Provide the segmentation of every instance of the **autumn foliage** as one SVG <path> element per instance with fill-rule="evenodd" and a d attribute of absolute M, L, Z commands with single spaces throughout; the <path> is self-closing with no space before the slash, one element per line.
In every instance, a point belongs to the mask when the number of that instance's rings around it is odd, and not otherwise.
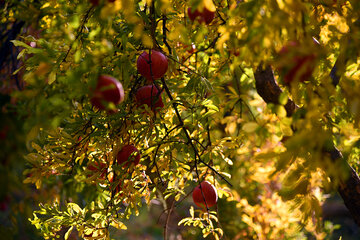
<path fill-rule="evenodd" d="M 1 163 L 1 182 L 7 188 L 0 195 L 0 211 L 5 220 L 3 225 L 8 239 L 19 239 L 24 232 L 46 239 L 121 239 L 125 236 L 183 239 L 329 239 L 336 228 L 331 220 L 323 218 L 323 204 L 338 192 L 344 200 L 349 177 L 356 180 L 356 174 L 351 175 L 351 168 L 358 172 L 360 147 L 360 80 L 359 58 L 360 47 L 359 0 L 322 1 L 316 0 L 173 0 L 23 1 L 0 1 L 1 42 L 5 47 L 0 49 L 1 109 L 0 140 L 5 158 Z M 348 196 L 358 197 L 354 187 Z"/>

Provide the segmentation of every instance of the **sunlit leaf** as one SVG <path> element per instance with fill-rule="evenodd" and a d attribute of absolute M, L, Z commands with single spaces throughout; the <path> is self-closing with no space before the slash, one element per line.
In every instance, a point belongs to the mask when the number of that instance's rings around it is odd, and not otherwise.
<path fill-rule="evenodd" d="M 260 126 L 255 122 L 247 122 L 249 123 L 245 123 L 242 127 L 242 131 L 243 130 L 248 133 L 250 133 L 256 131 L 256 129 Z"/>

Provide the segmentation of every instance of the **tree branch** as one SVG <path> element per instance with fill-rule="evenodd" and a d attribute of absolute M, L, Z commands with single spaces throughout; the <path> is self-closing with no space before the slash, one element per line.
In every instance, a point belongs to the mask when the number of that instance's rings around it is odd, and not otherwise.
<path fill-rule="evenodd" d="M 279 98 L 280 94 L 283 92 L 282 90 L 278 85 L 274 77 L 273 72 L 270 65 L 269 67 L 269 65 L 264 68 L 262 64 L 260 64 L 260 65 L 256 70 L 254 74 L 256 83 L 256 88 L 259 95 L 263 98 L 266 103 L 270 103 L 279 104 Z M 288 103 L 284 106 L 287 113 L 287 117 L 290 117 L 298 107 L 291 99 L 288 99 Z"/>
<path fill-rule="evenodd" d="M 344 159 L 340 151 L 334 146 L 331 150 L 323 150 L 328 153 L 329 153 L 331 158 L 334 163 L 342 161 L 346 168 L 348 174 L 346 179 L 340 179 L 338 191 L 343 200 L 345 205 L 348 209 L 354 220 L 359 227 L 360 225 L 360 179 L 355 171 Z M 263 67 L 261 63 L 256 70 L 254 74 L 256 84 L 256 88 L 259 95 L 263 98 L 266 103 L 271 103 L 278 104 L 279 97 L 282 92 L 281 88 L 277 84 L 272 70 L 270 66 Z M 296 105 L 290 98 L 285 107 L 288 117 L 292 116 L 295 111 L 298 107 Z M 331 73 L 335 75 L 335 72 Z M 337 79 L 332 79 L 335 81 Z"/>
<path fill-rule="evenodd" d="M 185 126 L 178 109 L 177 107 L 177 103 L 175 103 L 170 91 L 163 77 L 162 76 L 161 81 L 162 83 L 166 93 L 172 103 L 173 109 L 174 109 L 176 114 L 179 121 L 179 127 L 180 125 L 185 135 L 188 140 L 188 143 L 192 148 L 194 152 L 195 156 L 195 167 L 197 163 L 196 158 L 199 160 L 197 161 L 202 163 L 212 171 L 214 172 L 223 180 L 230 186 L 232 186 L 232 184 L 221 174 L 211 166 L 207 163 L 202 160 L 200 155 L 196 147 L 193 143 L 193 140 L 190 135 L 188 131 Z"/>

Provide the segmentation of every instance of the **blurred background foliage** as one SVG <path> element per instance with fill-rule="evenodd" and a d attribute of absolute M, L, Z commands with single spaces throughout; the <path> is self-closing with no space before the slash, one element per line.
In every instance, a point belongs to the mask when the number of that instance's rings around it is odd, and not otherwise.
<path fill-rule="evenodd" d="M 0 133 L 1 153 L 0 234 L 8 239 L 68 238 L 73 239 L 203 239 L 340 239 L 357 239 L 358 230 L 336 194 L 337 180 L 344 175 L 341 164 L 336 166 L 322 150 L 333 143 L 342 151 L 346 160 L 359 172 L 360 135 L 359 130 L 360 111 L 359 30 L 360 3 L 356 0 L 190 0 L 154 0 L 76 1 L 10 0 L 0 1 L 1 43 L 0 67 L 1 111 Z M 137 73 L 136 61 L 141 52 L 152 48 L 162 50 L 169 60 L 169 67 L 164 80 L 155 80 L 155 84 L 170 91 L 171 97 L 163 91 L 164 108 L 156 114 L 138 108 L 135 102 L 135 90 L 148 83 Z M 286 84 L 280 68 L 290 60 L 280 58 L 278 53 L 290 40 L 299 42 L 294 54 L 316 54 L 313 75 L 308 81 Z M 118 78 L 125 90 L 125 101 L 116 106 L 117 112 L 113 114 L 93 108 L 89 100 L 99 74 L 107 74 Z M 261 62 L 272 65 L 277 79 L 284 92 L 279 105 L 266 104 L 256 91 L 253 72 Z M 218 206 L 206 212 L 198 209 L 191 200 L 192 189 L 204 178 L 213 183 L 219 194 Z M 117 152 L 125 144 L 134 144 L 141 152 L 140 166 L 124 169 L 114 164 Z M 192 22 L 187 15 L 187 7 L 216 7 L 215 19 L 208 25 Z M 116 174 L 116 183 L 101 177 L 102 172 L 90 172 L 88 166 L 95 162 L 105 163 L 110 171 Z M 287 117 L 284 108 L 288 96 L 301 108 L 293 117 Z M 341 80 L 337 86 L 333 86 L 330 72 L 337 60 Z M 118 194 L 113 193 L 118 181 L 123 187 Z M 314 37 L 320 45 L 313 44 Z M 180 112 L 181 121 L 175 110 Z"/>

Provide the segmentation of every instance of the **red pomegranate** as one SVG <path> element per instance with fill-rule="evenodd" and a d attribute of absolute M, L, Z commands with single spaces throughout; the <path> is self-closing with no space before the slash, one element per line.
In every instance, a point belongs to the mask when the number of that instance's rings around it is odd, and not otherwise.
<path fill-rule="evenodd" d="M 194 189 L 192 195 L 194 203 L 199 207 L 205 209 L 207 205 L 208 208 L 213 206 L 217 204 L 218 197 L 216 189 L 212 184 L 207 181 L 204 181 Z"/>
<path fill-rule="evenodd" d="M 137 62 L 137 68 L 138 72 L 148 80 L 151 81 L 163 77 L 166 72 L 168 68 L 168 60 L 166 56 L 162 53 L 158 51 L 154 50 L 150 50 L 151 60 L 150 62 L 149 52 L 145 51 L 138 57 Z"/>
<path fill-rule="evenodd" d="M 203 8 L 201 12 L 198 10 L 193 11 L 190 7 L 187 9 L 188 15 L 191 21 L 193 21 L 197 20 L 201 23 L 205 22 L 207 25 L 211 23 L 215 16 L 215 12 L 213 12 L 209 10 L 205 7 Z"/>
<path fill-rule="evenodd" d="M 93 173 L 93 174 L 89 174 L 86 176 L 90 177 L 97 172 L 101 172 L 100 177 L 101 179 L 105 179 L 105 178 L 107 174 L 107 165 L 105 163 L 99 162 L 92 162 L 87 166 L 87 170 L 92 171 Z"/>
<path fill-rule="evenodd" d="M 96 88 L 93 92 L 93 97 L 91 98 L 91 102 L 93 106 L 97 107 L 99 109 L 104 110 L 107 103 L 113 102 L 116 105 L 122 102 L 124 99 L 125 94 L 121 83 L 115 78 L 111 76 L 105 75 L 99 75 L 98 80 Z"/>
<path fill-rule="evenodd" d="M 100 2 L 100 0 L 90 0 L 90 1 L 94 6 L 98 6 Z M 106 0 L 109 2 L 115 2 L 115 0 Z"/>
<path fill-rule="evenodd" d="M 143 105 L 145 104 L 149 106 L 154 112 L 157 112 L 155 111 L 164 107 L 164 105 L 162 101 L 161 92 L 153 85 L 146 85 L 148 86 L 144 86 L 138 89 L 136 93 L 136 101 L 139 105 Z"/>
<path fill-rule="evenodd" d="M 100 1 L 101 0 L 90 0 L 90 1 L 94 6 L 98 6 Z"/>
<path fill-rule="evenodd" d="M 280 63 L 279 69 L 280 73 L 283 77 L 285 84 L 289 84 L 295 80 L 302 82 L 309 80 L 315 67 L 316 61 L 316 55 L 312 52 L 303 50 L 304 46 L 302 46 L 296 41 L 289 41 L 279 52 L 279 56 L 281 64 Z"/>
<path fill-rule="evenodd" d="M 137 148 L 133 145 L 124 145 L 117 155 L 117 162 L 119 165 L 123 165 L 126 167 L 130 164 L 134 164 L 135 167 L 139 162 L 140 160 L 140 154 Z"/>

